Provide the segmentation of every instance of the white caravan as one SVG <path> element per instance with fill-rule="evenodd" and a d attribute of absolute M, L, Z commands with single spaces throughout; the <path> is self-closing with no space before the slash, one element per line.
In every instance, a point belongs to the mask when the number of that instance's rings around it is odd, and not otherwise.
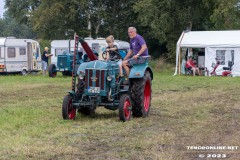
<path fill-rule="evenodd" d="M 64 51 L 68 51 L 69 49 L 69 44 L 70 46 L 70 52 L 73 52 L 74 50 L 74 40 L 53 40 L 51 43 L 51 52 L 53 55 L 51 58 L 51 64 L 53 64 L 57 65 L 57 57 L 59 54 L 63 54 Z M 99 60 L 102 60 L 102 54 L 105 49 L 107 46 L 107 44 L 105 38 L 99 38 L 95 39 L 91 38 L 86 38 L 84 39 L 92 50 L 97 52 L 99 55 Z M 116 41 L 115 39 L 114 44 L 118 46 L 118 49 L 123 50 L 121 51 L 125 50 L 125 52 L 120 52 L 120 54 L 127 54 L 125 53 L 129 50 L 130 46 L 128 42 L 117 40 Z M 85 55 L 85 52 L 82 47 L 80 42 L 78 46 L 79 47 L 78 50 L 83 52 Z"/>
<path fill-rule="evenodd" d="M 17 39 L 13 37 L 0 37 L 0 73 L 21 73 L 24 75 L 28 73 L 29 72 L 36 72 L 41 70 L 41 58 L 40 53 L 39 44 L 37 41 L 30 39 Z"/>

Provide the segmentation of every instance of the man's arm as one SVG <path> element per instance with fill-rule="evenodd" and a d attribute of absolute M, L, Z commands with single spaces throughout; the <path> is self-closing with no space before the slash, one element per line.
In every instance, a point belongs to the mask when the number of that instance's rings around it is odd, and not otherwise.
<path fill-rule="evenodd" d="M 133 52 L 134 51 L 130 50 L 129 51 L 125 57 L 124 60 L 130 59 L 128 58 L 131 56 Z"/>
<path fill-rule="evenodd" d="M 147 48 L 146 44 L 143 44 L 141 47 L 140 51 L 135 55 L 134 55 L 133 59 L 137 59 Z"/>
<path fill-rule="evenodd" d="M 195 68 L 195 66 L 193 66 L 191 62 L 188 60 L 187 63 L 190 67 Z"/>
<path fill-rule="evenodd" d="M 46 52 L 45 56 L 48 57 L 53 56 L 53 54 L 47 54 Z"/>
<path fill-rule="evenodd" d="M 117 46 L 115 44 L 112 48 L 110 47 L 106 49 L 107 52 L 111 50 L 114 51 L 118 50 Z"/>
<path fill-rule="evenodd" d="M 142 45 L 140 51 L 136 54 L 140 55 L 147 49 L 147 45 L 145 44 Z"/>
<path fill-rule="evenodd" d="M 110 50 L 114 51 L 118 50 L 117 46 L 114 45 L 113 47 L 108 50 Z"/>

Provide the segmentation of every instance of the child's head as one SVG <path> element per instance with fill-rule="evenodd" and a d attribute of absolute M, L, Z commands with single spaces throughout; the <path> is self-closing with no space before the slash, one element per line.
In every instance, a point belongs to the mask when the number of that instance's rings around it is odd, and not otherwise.
<path fill-rule="evenodd" d="M 107 37 L 106 40 L 106 41 L 108 44 L 109 45 L 114 43 L 114 37 L 111 35 Z"/>

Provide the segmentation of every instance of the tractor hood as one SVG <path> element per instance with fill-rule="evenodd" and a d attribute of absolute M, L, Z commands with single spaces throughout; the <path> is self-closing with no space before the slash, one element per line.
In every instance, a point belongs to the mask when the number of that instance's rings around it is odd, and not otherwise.
<path fill-rule="evenodd" d="M 111 69 L 112 67 L 114 68 L 118 68 L 118 66 L 117 62 L 108 61 L 96 60 L 97 61 L 86 62 L 81 64 L 78 69 L 77 74 L 79 75 L 80 70 L 83 73 L 85 73 L 85 69 L 100 69 L 98 70 L 107 69 Z"/>

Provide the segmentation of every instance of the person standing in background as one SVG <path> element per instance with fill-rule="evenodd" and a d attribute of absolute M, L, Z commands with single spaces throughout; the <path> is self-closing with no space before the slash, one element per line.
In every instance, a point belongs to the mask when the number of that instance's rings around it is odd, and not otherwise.
<path fill-rule="evenodd" d="M 53 55 L 48 53 L 49 48 L 47 46 L 46 48 L 45 46 L 44 51 L 42 55 L 42 72 L 43 76 L 46 76 L 46 73 L 48 65 L 48 58 L 52 56 Z"/>

